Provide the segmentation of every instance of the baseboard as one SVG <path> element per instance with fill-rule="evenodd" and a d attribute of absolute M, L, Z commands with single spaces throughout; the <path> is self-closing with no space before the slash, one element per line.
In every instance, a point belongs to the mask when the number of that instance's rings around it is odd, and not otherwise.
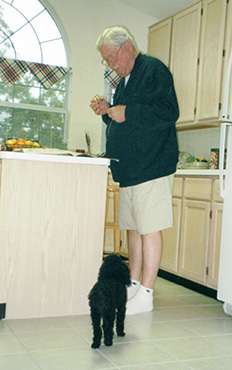
<path fill-rule="evenodd" d="M 210 288 L 200 284 L 184 278 L 168 272 L 164 270 L 160 269 L 158 273 L 158 276 L 165 279 L 192 290 L 210 297 L 216 299 L 217 299 L 217 290 Z"/>
<path fill-rule="evenodd" d="M 5 318 L 6 308 L 6 304 L 4 303 L 0 303 L 0 320 Z"/>

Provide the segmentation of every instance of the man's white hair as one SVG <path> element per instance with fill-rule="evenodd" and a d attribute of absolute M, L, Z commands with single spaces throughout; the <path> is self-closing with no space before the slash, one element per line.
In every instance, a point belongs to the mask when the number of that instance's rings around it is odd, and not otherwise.
<path fill-rule="evenodd" d="M 116 47 L 120 47 L 122 45 L 127 41 L 130 40 L 137 52 L 138 50 L 137 44 L 134 37 L 128 29 L 124 26 L 114 25 L 116 26 L 111 26 L 105 29 L 102 34 L 98 37 L 96 44 L 98 51 L 99 51 L 102 46 L 105 45 L 111 45 Z"/>

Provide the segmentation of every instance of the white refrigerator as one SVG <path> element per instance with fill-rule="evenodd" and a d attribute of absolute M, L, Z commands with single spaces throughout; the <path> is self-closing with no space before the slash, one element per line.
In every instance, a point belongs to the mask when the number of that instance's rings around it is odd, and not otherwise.
<path fill-rule="evenodd" d="M 232 315 L 232 49 L 228 62 L 227 72 L 225 76 L 222 109 L 220 131 L 220 156 L 219 161 L 220 191 L 221 195 L 224 199 L 222 222 L 221 246 L 220 253 L 219 274 L 217 298 L 224 303 L 223 307 L 226 314 Z M 225 148 L 226 150 L 226 160 L 225 157 Z"/>

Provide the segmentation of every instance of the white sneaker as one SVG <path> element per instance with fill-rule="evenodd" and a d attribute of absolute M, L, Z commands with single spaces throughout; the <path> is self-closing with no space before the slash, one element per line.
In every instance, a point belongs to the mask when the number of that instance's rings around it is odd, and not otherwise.
<path fill-rule="evenodd" d="M 127 289 L 127 299 L 128 301 L 132 299 L 137 293 L 139 289 L 141 284 L 140 283 L 139 281 L 135 280 L 131 280 L 131 284 Z"/>
<path fill-rule="evenodd" d="M 137 293 L 127 304 L 126 315 L 131 315 L 140 313 L 149 312 L 153 310 L 153 289 L 149 289 L 141 285 Z"/>

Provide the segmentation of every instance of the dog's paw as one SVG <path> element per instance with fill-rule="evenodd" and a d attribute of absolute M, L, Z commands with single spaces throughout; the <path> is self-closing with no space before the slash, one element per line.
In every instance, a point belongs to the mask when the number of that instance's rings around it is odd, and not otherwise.
<path fill-rule="evenodd" d="M 126 333 L 122 331 L 123 332 L 118 331 L 120 332 L 117 332 L 117 336 L 122 337 L 123 337 L 127 334 Z"/>
<path fill-rule="evenodd" d="M 100 343 L 98 342 L 93 342 L 91 346 L 91 348 L 96 349 L 100 347 Z"/>
<path fill-rule="evenodd" d="M 113 342 L 112 340 L 105 340 L 104 342 L 105 346 L 112 346 Z"/>

